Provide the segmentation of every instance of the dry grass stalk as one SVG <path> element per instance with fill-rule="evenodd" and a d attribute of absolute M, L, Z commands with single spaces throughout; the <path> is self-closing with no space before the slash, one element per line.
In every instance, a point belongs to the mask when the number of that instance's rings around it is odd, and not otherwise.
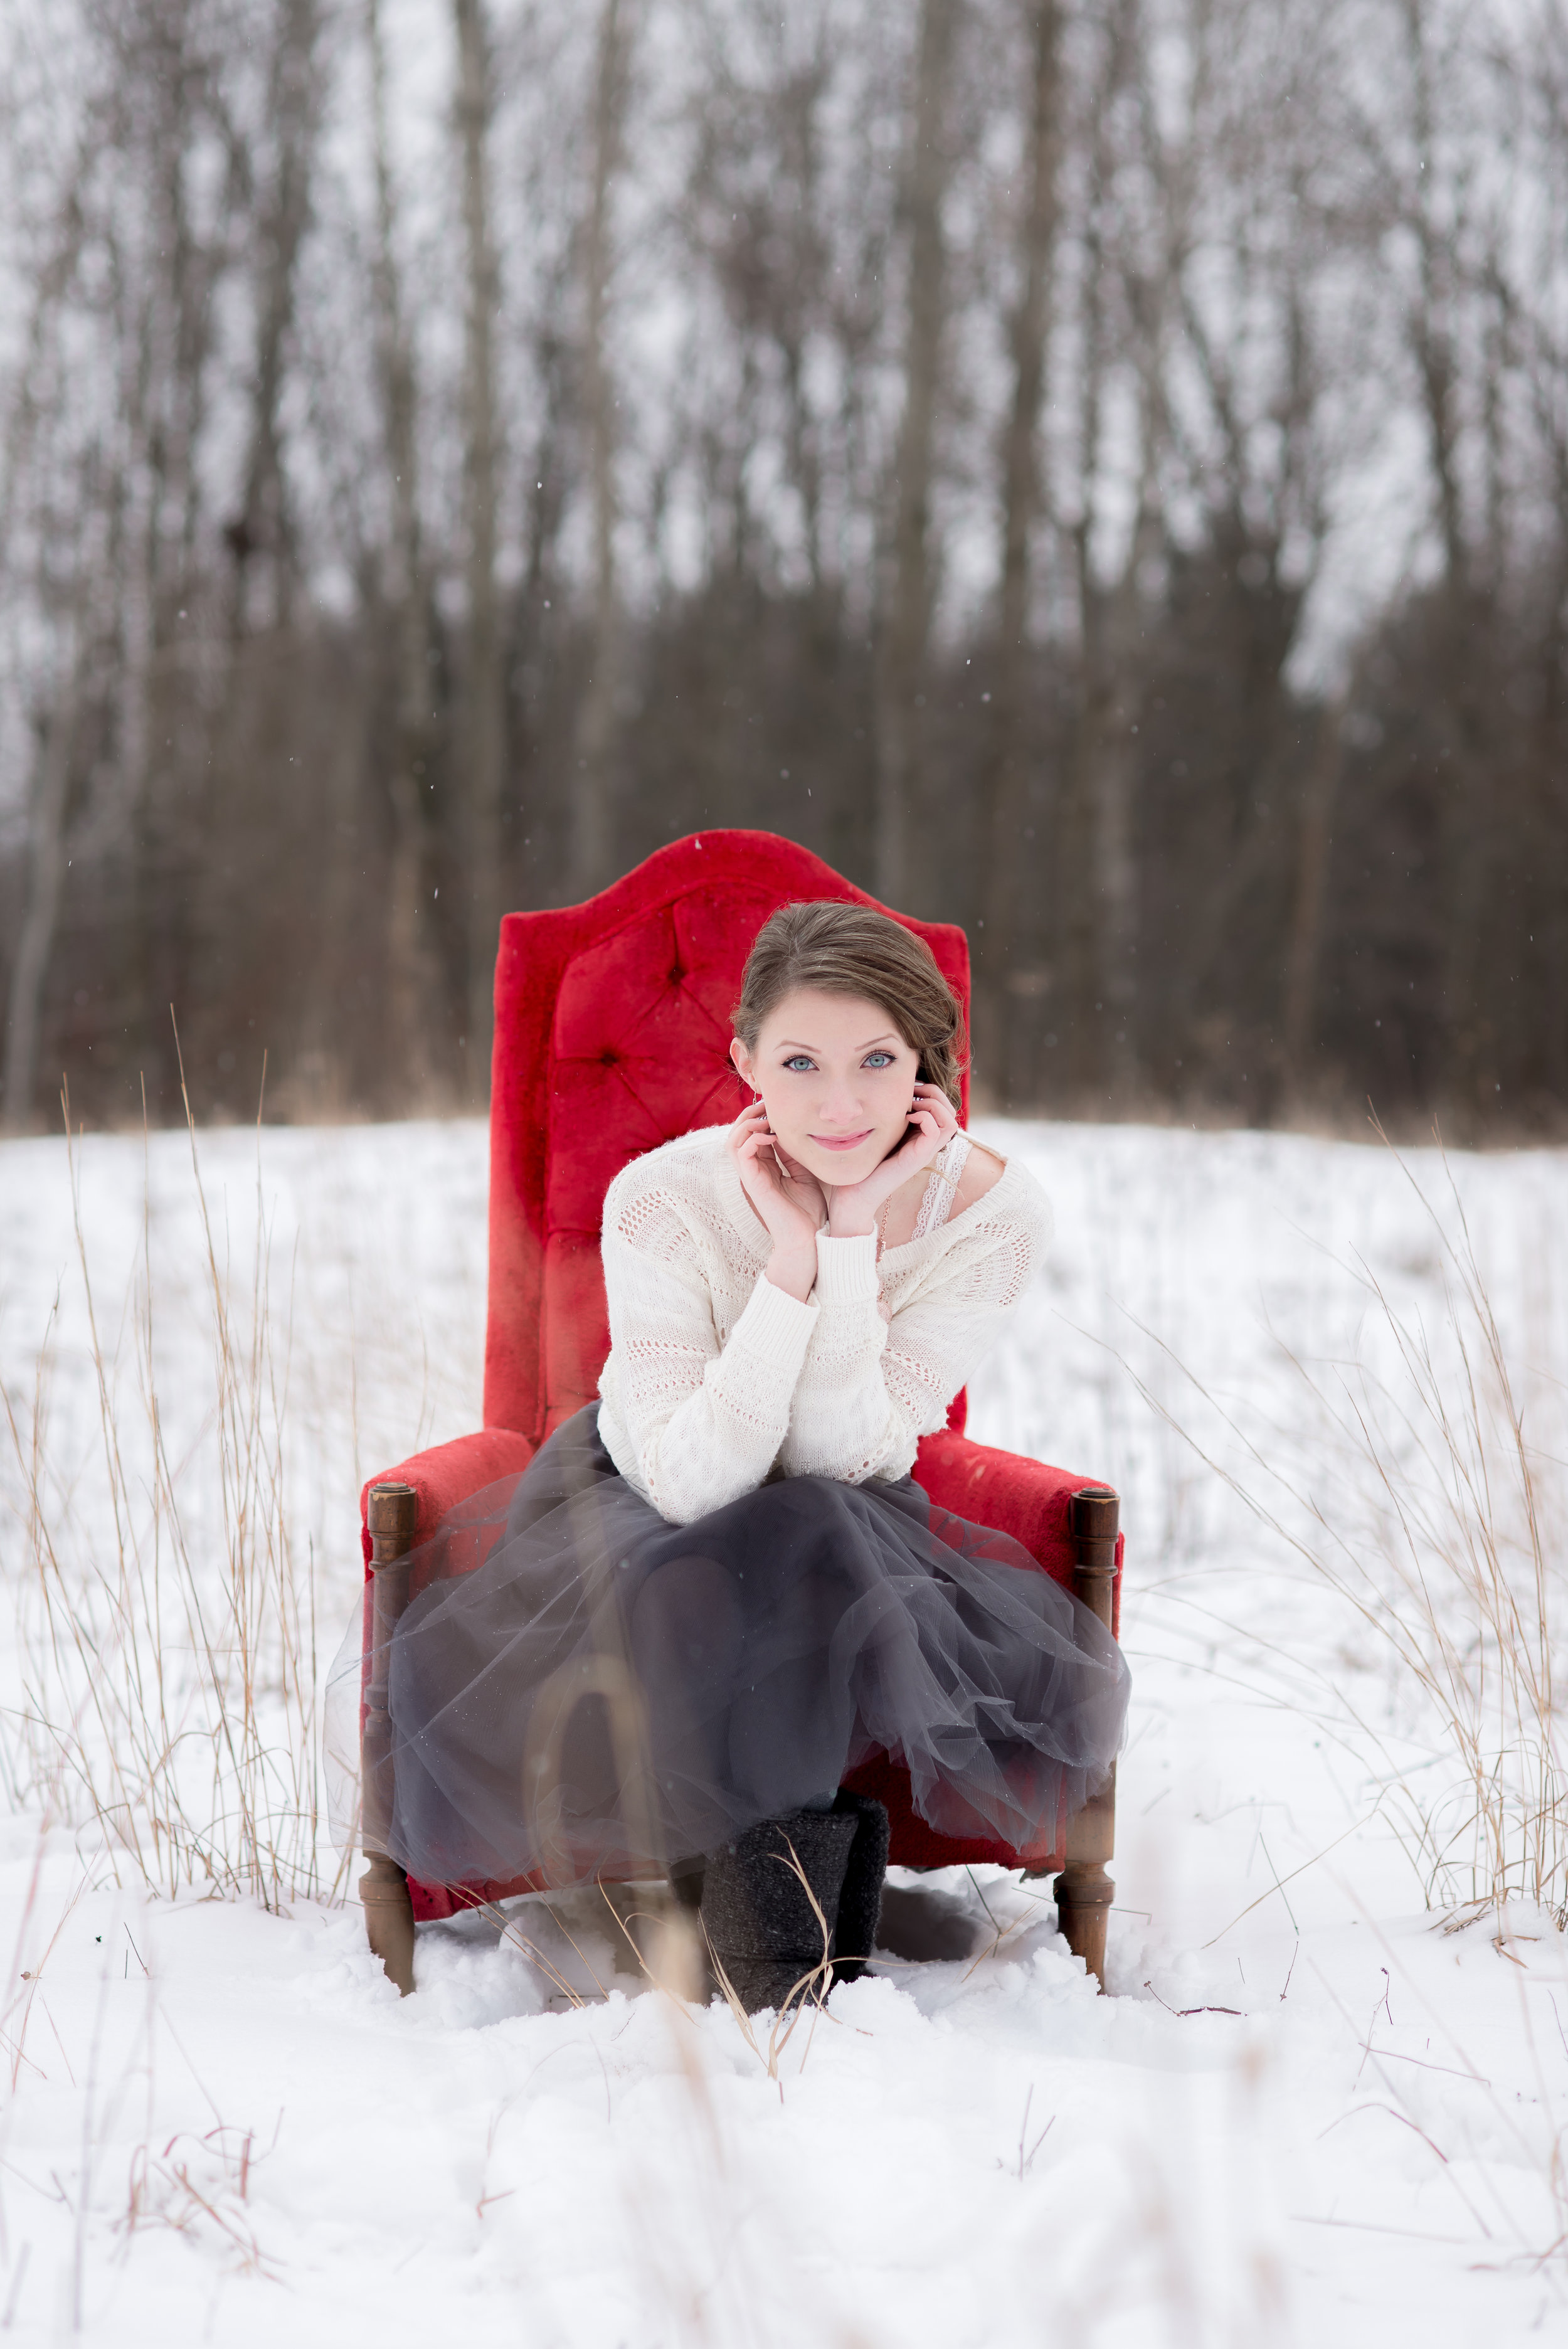
<path fill-rule="evenodd" d="M 157 2154 L 146 2144 L 134 2149 L 129 2165 L 126 2207 L 116 2226 L 128 2240 L 148 2224 L 166 2227 L 196 2241 L 206 2240 L 229 2256 L 240 2271 L 277 2280 L 282 2271 L 263 2252 L 248 2213 L 251 2177 L 257 2157 L 253 2134 L 221 2124 L 199 2137 L 191 2132 L 177 2132 Z"/>
<path fill-rule="evenodd" d="M 1421 1692 L 1451 1766 L 1430 1792 L 1407 1768 L 1389 1771 L 1383 1797 L 1416 1857 L 1429 1901 L 1448 1906 L 1465 1899 L 1502 1911 L 1510 1900 L 1528 1899 L 1568 1925 L 1568 1778 L 1554 1693 L 1568 1604 L 1561 1541 L 1568 1527 L 1568 1463 L 1525 1435 L 1525 1410 L 1450 1169 L 1451 1229 L 1398 1153 L 1394 1154 L 1434 1232 L 1442 1272 L 1443 1323 L 1438 1336 L 1393 1301 L 1385 1284 L 1361 1259 L 1347 1268 L 1376 1311 L 1375 1329 L 1392 1351 L 1387 1376 L 1359 1360 L 1319 1369 L 1283 1348 L 1313 1405 L 1312 1457 L 1295 1474 L 1284 1463 L 1284 1443 L 1268 1451 L 1153 1332 L 1145 1330 L 1243 1453 L 1249 1467 L 1239 1471 L 1219 1460 L 1133 1371 L 1140 1395 L 1272 1533 L 1341 1599 L 1389 1657 L 1398 1692 Z M 1536 1378 L 1534 1405 L 1550 1410 L 1568 1389 L 1551 1376 Z M 1339 1687 L 1336 1695 L 1358 1729 L 1376 1737 Z"/>
<path fill-rule="evenodd" d="M 765 2047 L 758 2043 L 753 2017 L 748 2013 L 703 1926 L 703 1938 L 713 1976 L 749 2049 L 765 2066 L 768 2077 L 781 2085 L 779 2062 L 803 2014 L 811 2013 L 812 2028 L 801 2063 L 808 2059 L 818 2020 L 828 2012 L 827 2000 L 832 1985 L 831 1929 L 792 1843 L 785 1837 L 789 1855 L 772 1854 L 774 1859 L 796 1876 L 804 1889 L 821 1938 L 821 1956 L 795 1981 L 775 2014 Z"/>
<path fill-rule="evenodd" d="M 42 1350 L 29 1413 L 3 1399 L 21 1485 L 26 1589 L 19 1753 L 10 1769 L 20 1794 L 57 1788 L 57 1813 L 78 1828 L 95 1822 L 118 1881 L 125 1859 L 150 1887 L 171 1894 L 187 1883 L 259 1897 L 268 1907 L 318 1890 L 315 1589 L 290 1541 L 284 1475 L 288 1333 L 280 1350 L 273 1330 L 271 1240 L 258 1164 L 255 1257 L 247 1288 L 238 1296 L 217 1243 L 188 1100 L 187 1115 L 211 1332 L 211 1382 L 203 1433 L 185 1457 L 174 1458 L 159 1391 L 150 1166 L 146 1171 L 139 1279 L 129 1313 L 139 1395 L 136 1408 L 124 1402 L 118 1358 L 103 1343 L 83 1220 L 78 1156 L 67 1095 L 63 1095 L 79 1276 L 94 1377 L 102 1466 L 99 1488 L 85 1500 L 54 1470 L 46 1434 L 51 1331 Z M 214 1510 L 198 1488 L 204 1478 L 217 1503 Z"/>

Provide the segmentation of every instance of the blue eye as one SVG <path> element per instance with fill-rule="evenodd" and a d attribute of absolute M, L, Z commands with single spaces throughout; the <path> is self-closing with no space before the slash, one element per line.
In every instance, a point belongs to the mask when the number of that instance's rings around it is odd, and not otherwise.
<path fill-rule="evenodd" d="M 810 1069 L 815 1065 L 809 1056 L 804 1054 L 797 1054 L 789 1058 L 783 1065 L 787 1071 L 799 1071 Z"/>
<path fill-rule="evenodd" d="M 890 1052 L 880 1050 L 866 1056 L 865 1065 L 869 1067 L 882 1068 L 892 1065 L 893 1057 Z"/>

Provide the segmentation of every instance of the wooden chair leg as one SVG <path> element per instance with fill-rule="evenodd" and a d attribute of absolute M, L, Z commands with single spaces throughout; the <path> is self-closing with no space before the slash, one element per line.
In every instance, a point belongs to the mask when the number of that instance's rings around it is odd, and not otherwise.
<path fill-rule="evenodd" d="M 1093 1796 L 1068 1825 L 1066 1864 L 1054 1885 L 1060 1930 L 1071 1951 L 1080 1956 L 1103 1992 L 1108 1918 L 1115 1889 L 1105 1865 L 1114 1855 L 1115 1770 L 1107 1786 Z M 1078 1491 L 1071 1500 L 1071 1532 L 1077 1552 L 1074 1590 L 1109 1630 L 1119 1508 L 1119 1496 L 1109 1488 L 1096 1487 Z"/>
<path fill-rule="evenodd" d="M 392 1632 L 407 1599 L 407 1554 L 413 1545 L 418 1500 L 413 1487 L 397 1483 L 374 1485 L 368 1496 L 367 1525 L 372 1539 L 372 1658 L 362 1734 L 363 1847 L 367 1867 L 359 1883 L 369 1945 L 403 1997 L 414 1991 L 414 1919 L 406 1872 L 380 1847 L 390 1822 L 393 1760 L 387 1684 L 388 1651 Z"/>
<path fill-rule="evenodd" d="M 366 1851 L 366 1869 L 359 1883 L 369 1946 L 403 1997 L 410 1994 L 415 1987 L 413 1971 L 415 1927 L 410 1893 L 405 1871 L 387 1856 Z"/>

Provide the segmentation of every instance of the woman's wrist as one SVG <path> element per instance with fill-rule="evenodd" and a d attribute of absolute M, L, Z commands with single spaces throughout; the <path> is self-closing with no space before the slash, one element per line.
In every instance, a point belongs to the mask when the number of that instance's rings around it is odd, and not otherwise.
<path fill-rule="evenodd" d="M 875 1209 L 866 1206 L 835 1206 L 830 1209 L 827 1230 L 829 1237 L 837 1239 L 873 1236 L 875 1230 Z"/>
<path fill-rule="evenodd" d="M 803 1304 L 809 1302 L 817 1275 L 815 1234 L 803 1247 L 776 1244 L 765 1268 L 766 1277 L 770 1285 L 782 1290 Z"/>
<path fill-rule="evenodd" d="M 836 1239 L 875 1236 L 878 1228 L 876 1218 L 897 1183 L 889 1184 L 884 1172 L 880 1169 L 863 1183 L 833 1194 L 829 1199 L 827 1236 Z"/>

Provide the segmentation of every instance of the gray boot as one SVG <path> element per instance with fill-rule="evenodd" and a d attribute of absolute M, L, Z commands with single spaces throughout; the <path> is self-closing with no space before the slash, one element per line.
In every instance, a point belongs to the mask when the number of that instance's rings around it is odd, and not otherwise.
<path fill-rule="evenodd" d="M 770 2007 L 777 2012 L 825 1988 L 841 1891 L 861 1823 L 855 1811 L 802 1809 L 757 1825 L 707 1857 L 699 1913 L 715 1960 L 748 2014 Z M 822 1913 L 820 1921 L 790 1857 L 791 1850 Z"/>

